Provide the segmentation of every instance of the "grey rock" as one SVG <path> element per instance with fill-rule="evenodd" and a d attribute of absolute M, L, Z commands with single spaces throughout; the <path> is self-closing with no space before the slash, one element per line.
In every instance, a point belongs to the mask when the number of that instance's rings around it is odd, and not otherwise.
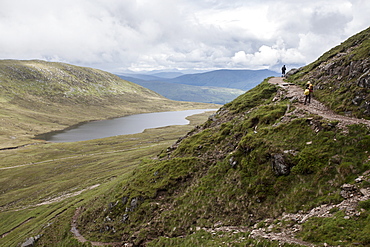
<path fill-rule="evenodd" d="M 124 223 L 129 219 L 129 215 L 128 214 L 124 214 L 122 218 L 122 222 Z"/>
<path fill-rule="evenodd" d="M 138 204 L 138 198 L 133 198 L 130 205 L 131 205 L 131 209 L 133 210 L 137 208 Z"/>
<path fill-rule="evenodd" d="M 360 87 L 366 88 L 370 88 L 370 75 L 369 70 L 368 72 L 362 75 L 357 81 L 357 85 Z"/>
<path fill-rule="evenodd" d="M 272 169 L 274 170 L 275 174 L 279 176 L 284 175 L 288 175 L 290 172 L 290 168 L 289 164 L 286 163 L 284 158 L 283 154 L 276 154 L 272 155 Z"/>
<path fill-rule="evenodd" d="M 129 197 L 125 196 L 123 197 L 122 198 L 122 204 L 125 205 L 126 205 L 127 201 L 128 203 L 128 198 Z"/>
<path fill-rule="evenodd" d="M 20 246 L 23 247 L 27 247 L 34 246 L 34 245 L 36 241 L 34 237 L 31 237 L 27 239 L 26 242 L 25 242 Z"/>
<path fill-rule="evenodd" d="M 21 246 L 22 247 L 30 247 L 35 245 L 37 241 L 38 240 L 43 236 L 41 235 L 36 235 L 38 236 L 28 238 Z"/>
<path fill-rule="evenodd" d="M 237 164 L 237 162 L 234 157 L 232 157 L 229 159 L 229 163 L 232 168 L 235 168 Z"/>

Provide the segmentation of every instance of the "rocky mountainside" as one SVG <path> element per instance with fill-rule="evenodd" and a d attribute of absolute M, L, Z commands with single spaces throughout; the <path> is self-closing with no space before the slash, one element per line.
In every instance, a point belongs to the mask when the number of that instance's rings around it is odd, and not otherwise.
<path fill-rule="evenodd" d="M 225 105 L 214 115 L 151 160 L 143 160 L 133 173 L 103 195 L 98 195 L 77 209 L 72 223 L 76 238 L 98 245 L 129 246 L 370 246 L 370 122 L 337 114 L 324 108 L 329 105 L 331 110 L 353 116 L 367 116 L 362 101 L 356 105 L 353 101 L 357 96 L 366 98 L 369 92 L 363 81 L 366 76 L 366 68 L 359 66 L 367 60 L 368 49 L 369 31 L 365 30 L 324 55 L 316 62 L 300 69 L 289 77 L 290 82 L 282 82 L 280 78 L 266 80 L 233 101 Z M 319 99 L 323 103 L 313 102 L 309 107 L 302 104 L 303 90 L 297 90 L 312 79 L 315 85 L 314 100 Z M 59 229 L 53 231 L 46 227 L 37 243 L 41 246 L 51 246 L 58 233 L 61 240 L 67 233 Z M 352 71 L 334 76 L 334 71 L 345 71 L 345 64 L 357 65 L 358 74 Z M 336 62 L 329 71 L 323 69 L 323 65 L 327 65 Z"/>
<path fill-rule="evenodd" d="M 0 131 L 0 138 L 2 147 L 27 143 L 35 135 L 55 130 L 60 130 L 81 122 L 121 116 L 138 113 L 184 109 L 196 107 L 207 108 L 203 105 L 184 102 L 177 102 L 169 100 L 150 90 L 133 83 L 125 81 L 114 75 L 100 70 L 75 66 L 62 63 L 56 63 L 34 60 L 29 61 L 4 60 L 0 62 L 0 95 L 1 113 L 0 123 L 2 127 Z"/>
<path fill-rule="evenodd" d="M 369 28 L 350 38 L 341 44 L 322 55 L 318 60 L 309 65 L 299 69 L 288 72 L 290 82 L 291 81 L 299 84 L 303 84 L 309 80 L 315 85 L 315 95 L 320 101 L 324 102 L 331 108 L 338 113 L 356 117 L 370 119 L 370 35 L 370 28 Z"/>

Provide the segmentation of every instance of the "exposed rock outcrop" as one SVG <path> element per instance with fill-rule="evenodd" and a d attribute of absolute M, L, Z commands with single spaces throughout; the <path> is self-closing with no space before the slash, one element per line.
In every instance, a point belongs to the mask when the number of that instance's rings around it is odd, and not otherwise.
<path fill-rule="evenodd" d="M 285 161 L 284 156 L 283 154 L 276 154 L 272 155 L 272 169 L 274 170 L 275 174 L 279 176 L 284 175 L 288 175 L 290 172 L 290 168 L 289 164 Z"/>

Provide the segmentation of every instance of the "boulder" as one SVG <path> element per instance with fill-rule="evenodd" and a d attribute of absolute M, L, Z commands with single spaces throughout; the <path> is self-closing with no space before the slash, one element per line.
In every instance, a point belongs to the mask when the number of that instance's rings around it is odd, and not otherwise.
<path fill-rule="evenodd" d="M 34 237 L 31 237 L 27 239 L 26 242 L 25 242 L 20 246 L 23 247 L 29 247 L 34 246 L 34 245 L 36 241 Z"/>
<path fill-rule="evenodd" d="M 348 199 L 353 197 L 359 194 L 359 192 L 356 186 L 351 184 L 343 184 L 341 187 L 342 190 L 341 190 L 340 194 L 343 198 Z"/>
<path fill-rule="evenodd" d="M 276 175 L 280 176 L 283 175 L 288 175 L 290 172 L 290 165 L 285 162 L 284 155 L 282 154 L 276 154 L 272 155 L 272 168 Z"/>
<path fill-rule="evenodd" d="M 37 241 L 38 240 L 40 239 L 42 235 L 36 235 L 38 236 L 28 238 L 21 246 L 22 247 L 30 247 L 35 245 Z"/>

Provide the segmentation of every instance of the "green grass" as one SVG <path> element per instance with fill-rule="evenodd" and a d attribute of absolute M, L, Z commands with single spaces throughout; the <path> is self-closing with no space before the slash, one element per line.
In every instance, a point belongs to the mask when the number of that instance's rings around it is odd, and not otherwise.
<path fill-rule="evenodd" d="M 342 211 L 338 211 L 340 212 L 335 213 L 333 217 L 327 218 L 320 218 L 316 217 L 309 220 L 303 225 L 303 229 L 300 235 L 304 240 L 309 241 L 315 243 L 321 243 L 325 242 L 332 246 L 351 246 L 355 245 L 362 246 L 368 246 L 370 243 L 370 216 L 368 211 L 362 212 L 360 216 L 354 216 L 350 218 L 345 218 L 345 213 Z"/>
<path fill-rule="evenodd" d="M 267 247 L 272 247 L 279 246 L 290 247 L 299 246 L 292 244 L 283 244 L 276 242 L 264 240 L 255 240 L 249 238 L 249 233 L 237 232 L 228 232 L 224 231 L 216 232 L 209 232 L 202 230 L 193 233 L 189 235 L 184 238 L 169 238 L 161 237 L 147 244 L 148 247 L 155 247 L 176 246 L 180 247 L 203 246 L 208 246 L 212 247 L 227 246 L 244 247 L 244 246 Z"/>
<path fill-rule="evenodd" d="M 72 217 L 76 208 L 85 205 L 86 202 L 110 193 L 111 187 L 126 179 L 142 161 L 154 159 L 160 151 L 171 145 L 180 137 L 192 129 L 194 125 L 202 122 L 206 119 L 207 113 L 190 117 L 191 125 L 181 126 L 174 126 L 147 130 L 143 133 L 132 135 L 114 137 L 74 143 L 49 143 L 27 146 L 19 149 L 0 151 L 1 164 L 0 181 L 0 235 L 7 234 L 4 238 L 0 238 L 0 246 L 16 246 L 32 236 L 43 234 L 43 238 L 39 240 L 40 246 L 85 246 L 76 242 L 69 231 Z M 59 197 L 83 190 L 97 184 L 101 185 L 82 193 L 51 204 L 41 205 L 39 204 Z"/>
<path fill-rule="evenodd" d="M 319 117 L 293 118 L 289 122 L 281 123 L 281 118 L 287 110 L 288 101 L 272 102 L 276 91 L 276 87 L 265 82 L 221 109 L 218 114 L 198 128 L 189 133 L 188 138 L 184 139 L 175 150 L 161 154 L 163 161 L 147 161 L 135 169 L 133 176 L 125 180 L 108 195 L 87 205 L 88 210 L 80 218 L 79 224 L 84 227 L 83 232 L 94 239 L 114 240 L 122 237 L 137 244 L 153 241 L 157 244 L 159 236 L 166 236 L 170 239 L 160 238 L 163 243 L 177 243 L 179 236 L 185 236 L 184 246 L 193 234 L 191 230 L 197 227 L 211 228 L 216 224 L 227 226 L 251 226 L 266 218 L 274 218 L 285 212 L 295 213 L 301 210 L 308 210 L 321 204 L 338 203 L 342 200 L 339 194 L 341 184 L 351 182 L 358 176 L 370 169 L 368 154 L 370 150 L 370 131 L 366 126 L 354 125 L 348 127 L 348 133 L 343 132 L 334 122 L 325 121 Z M 277 176 L 271 167 L 272 156 L 280 153 L 290 169 L 289 175 Z M 114 208 L 107 208 L 106 201 L 118 202 Z M 133 208 L 132 201 L 138 202 Z M 210 239 L 207 244 L 213 245 Z M 106 217 L 112 219 L 108 223 Z"/>

